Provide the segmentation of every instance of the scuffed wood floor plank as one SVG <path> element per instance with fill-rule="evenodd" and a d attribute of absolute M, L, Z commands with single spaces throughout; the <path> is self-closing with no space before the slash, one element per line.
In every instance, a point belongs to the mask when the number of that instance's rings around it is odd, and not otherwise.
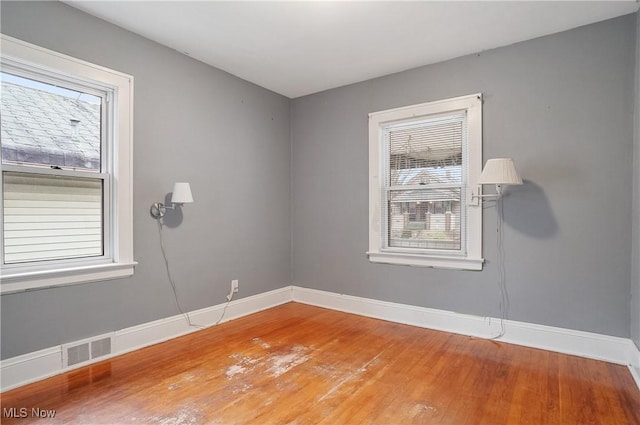
<path fill-rule="evenodd" d="M 1 399 L 3 424 L 150 424 L 173 425 L 223 424 L 523 424 L 640 424 L 640 393 L 626 367 L 582 358 L 377 320 L 290 302 L 284 305 L 4 393 Z M 40 419 L 31 416 L 32 408 L 55 411 L 55 418 Z M 13 409 L 27 409 L 27 418 L 10 418 L 8 414 Z"/>

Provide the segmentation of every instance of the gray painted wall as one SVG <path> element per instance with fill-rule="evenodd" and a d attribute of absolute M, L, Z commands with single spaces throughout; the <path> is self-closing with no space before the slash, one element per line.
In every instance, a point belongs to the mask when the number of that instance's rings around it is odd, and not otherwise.
<path fill-rule="evenodd" d="M 634 168 L 633 187 L 633 237 L 632 260 L 631 301 L 631 312 L 630 317 L 631 333 L 631 337 L 640 349 L 640 11 L 636 13 L 636 58 L 635 91 L 635 109 L 634 118 L 635 122 L 634 131 Z"/>
<path fill-rule="evenodd" d="M 639 315 L 637 297 L 630 308 L 632 203 L 632 172 L 633 118 L 628 112 L 633 105 L 635 17 L 629 16 L 554 35 L 301 98 L 292 101 L 59 3 L 1 2 L 2 33 L 134 75 L 135 79 L 134 188 L 134 255 L 140 263 L 133 278 L 2 296 L 2 359 L 8 357 L 178 314 L 160 255 L 156 223 L 148 215 L 149 204 L 163 199 L 175 180 L 190 180 L 196 202 L 184 208 L 184 220 L 165 230 L 167 249 L 183 305 L 187 311 L 223 302 L 231 279 L 240 279 L 242 297 L 294 284 L 342 293 L 480 315 L 499 316 L 495 260 L 495 211 L 487 210 L 484 221 L 486 270 L 479 272 L 451 271 L 369 264 L 364 254 L 367 248 L 367 112 L 482 91 L 485 95 L 485 158 L 506 155 L 513 156 L 527 185 L 513 189 L 505 201 L 505 243 L 512 319 L 629 337 L 629 317 Z M 633 270 L 638 271 L 638 255 L 634 255 Z M 638 199 L 633 214 L 637 229 Z"/>
<path fill-rule="evenodd" d="M 183 307 L 192 310 L 225 302 L 231 279 L 240 279 L 240 298 L 290 285 L 290 146 L 289 99 L 249 83 L 60 3 L 1 2 L 1 28 L 5 34 L 135 76 L 134 147 L 134 255 L 139 264 L 133 278 L 2 296 L 2 359 L 8 357 L 178 314 L 161 256 L 156 222 L 147 214 L 151 203 L 163 200 L 175 181 L 190 181 L 196 203 L 185 206 L 183 221 L 173 228 L 166 228 L 165 238 L 167 251 Z"/>
<path fill-rule="evenodd" d="M 626 337 L 630 334 L 629 317 L 631 226 L 632 161 L 635 46 L 635 14 L 577 29 L 296 99 L 292 103 L 292 156 L 293 284 L 307 287 L 382 300 L 485 316 L 500 317 L 496 266 L 495 210 L 484 211 L 484 256 L 488 262 L 482 272 L 452 271 L 368 263 L 365 253 L 368 245 L 368 175 L 367 118 L 368 112 L 479 92 L 484 92 L 484 158 L 512 156 L 526 184 L 512 189 L 504 202 L 507 283 L 511 304 L 509 319 Z"/>

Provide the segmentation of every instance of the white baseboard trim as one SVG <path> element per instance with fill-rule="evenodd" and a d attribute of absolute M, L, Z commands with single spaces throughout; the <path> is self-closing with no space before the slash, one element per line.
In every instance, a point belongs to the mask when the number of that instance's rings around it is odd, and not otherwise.
<path fill-rule="evenodd" d="M 630 355 L 631 360 L 629 364 L 629 369 L 639 389 L 640 389 L 640 348 L 634 344 L 636 343 L 631 342 Z"/>
<path fill-rule="evenodd" d="M 499 334 L 501 327 L 499 319 L 462 314 L 453 312 L 357 297 L 295 286 L 289 286 L 230 302 L 226 311 L 222 323 L 292 301 L 369 317 L 426 328 L 485 338 L 493 337 Z M 506 320 L 504 324 L 506 333 L 499 341 L 605 361 L 628 366 L 633 378 L 640 389 L 640 350 L 630 339 L 528 323 Z M 0 361 L 0 392 L 2 392 L 84 366 L 93 362 L 88 362 L 67 368 L 63 367 L 61 346 L 57 346 Z M 113 351 L 111 355 L 98 358 L 94 362 L 100 361 L 190 333 L 201 329 L 188 326 L 182 314 L 127 328 L 115 332 Z M 188 313 L 193 324 L 208 326 L 215 324 L 224 311 L 225 303 Z"/>
<path fill-rule="evenodd" d="M 57 346 L 29 353 L 2 361 L 0 369 L 0 383 L 2 391 L 10 389 L 46 378 L 54 375 L 62 371 L 62 350 L 61 346 Z"/>
<path fill-rule="evenodd" d="M 501 331 L 500 319 L 462 314 L 448 311 L 381 301 L 293 286 L 292 296 L 293 301 L 374 318 L 426 328 L 485 338 L 495 337 Z M 623 365 L 632 365 L 632 348 L 637 348 L 630 339 L 509 320 L 504 321 L 506 333 L 499 341 L 605 361 Z"/>
<path fill-rule="evenodd" d="M 131 327 L 116 332 L 115 343 L 115 350 L 118 354 L 122 354 L 193 332 L 202 329 L 198 327 L 193 327 L 188 325 L 183 315 L 177 315 L 171 317 Z M 291 301 L 291 286 L 278 289 L 230 302 L 221 322 L 222 323 L 286 303 Z M 206 327 L 213 325 L 220 319 L 227 303 L 218 305 L 189 312 L 190 319 L 193 324 Z"/>
<path fill-rule="evenodd" d="M 183 315 L 176 315 L 168 318 L 162 319 L 116 331 L 111 355 L 103 357 L 67 368 L 63 368 L 62 351 L 61 346 L 52 347 L 0 361 L 0 392 L 2 392 L 100 361 L 200 330 L 198 327 L 192 327 L 187 324 Z M 291 301 L 291 286 L 282 288 L 230 302 L 224 315 L 222 323 Z M 189 313 L 192 323 L 204 326 L 211 326 L 219 320 L 224 310 L 226 303 L 194 311 Z"/>

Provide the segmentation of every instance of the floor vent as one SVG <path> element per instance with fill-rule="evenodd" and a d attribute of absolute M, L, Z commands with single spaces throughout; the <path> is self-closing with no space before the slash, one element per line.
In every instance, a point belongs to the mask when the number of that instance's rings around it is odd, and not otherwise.
<path fill-rule="evenodd" d="M 63 363 L 64 368 L 73 366 L 87 362 L 111 354 L 112 350 L 113 334 L 109 334 L 86 339 L 84 340 L 62 345 Z"/>

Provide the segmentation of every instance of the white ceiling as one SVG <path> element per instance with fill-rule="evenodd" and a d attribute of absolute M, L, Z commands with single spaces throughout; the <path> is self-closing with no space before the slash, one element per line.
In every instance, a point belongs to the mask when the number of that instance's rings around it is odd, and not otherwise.
<path fill-rule="evenodd" d="M 296 2 L 132 1 L 70 1 L 65 3 L 184 53 L 201 61 L 288 97 L 293 98 L 320 91 L 545 35 L 638 11 L 637 1 L 506 1 L 502 2 L 484 1 L 418 1 L 408 2 L 386 1 L 355 2 L 303 1 Z"/>

